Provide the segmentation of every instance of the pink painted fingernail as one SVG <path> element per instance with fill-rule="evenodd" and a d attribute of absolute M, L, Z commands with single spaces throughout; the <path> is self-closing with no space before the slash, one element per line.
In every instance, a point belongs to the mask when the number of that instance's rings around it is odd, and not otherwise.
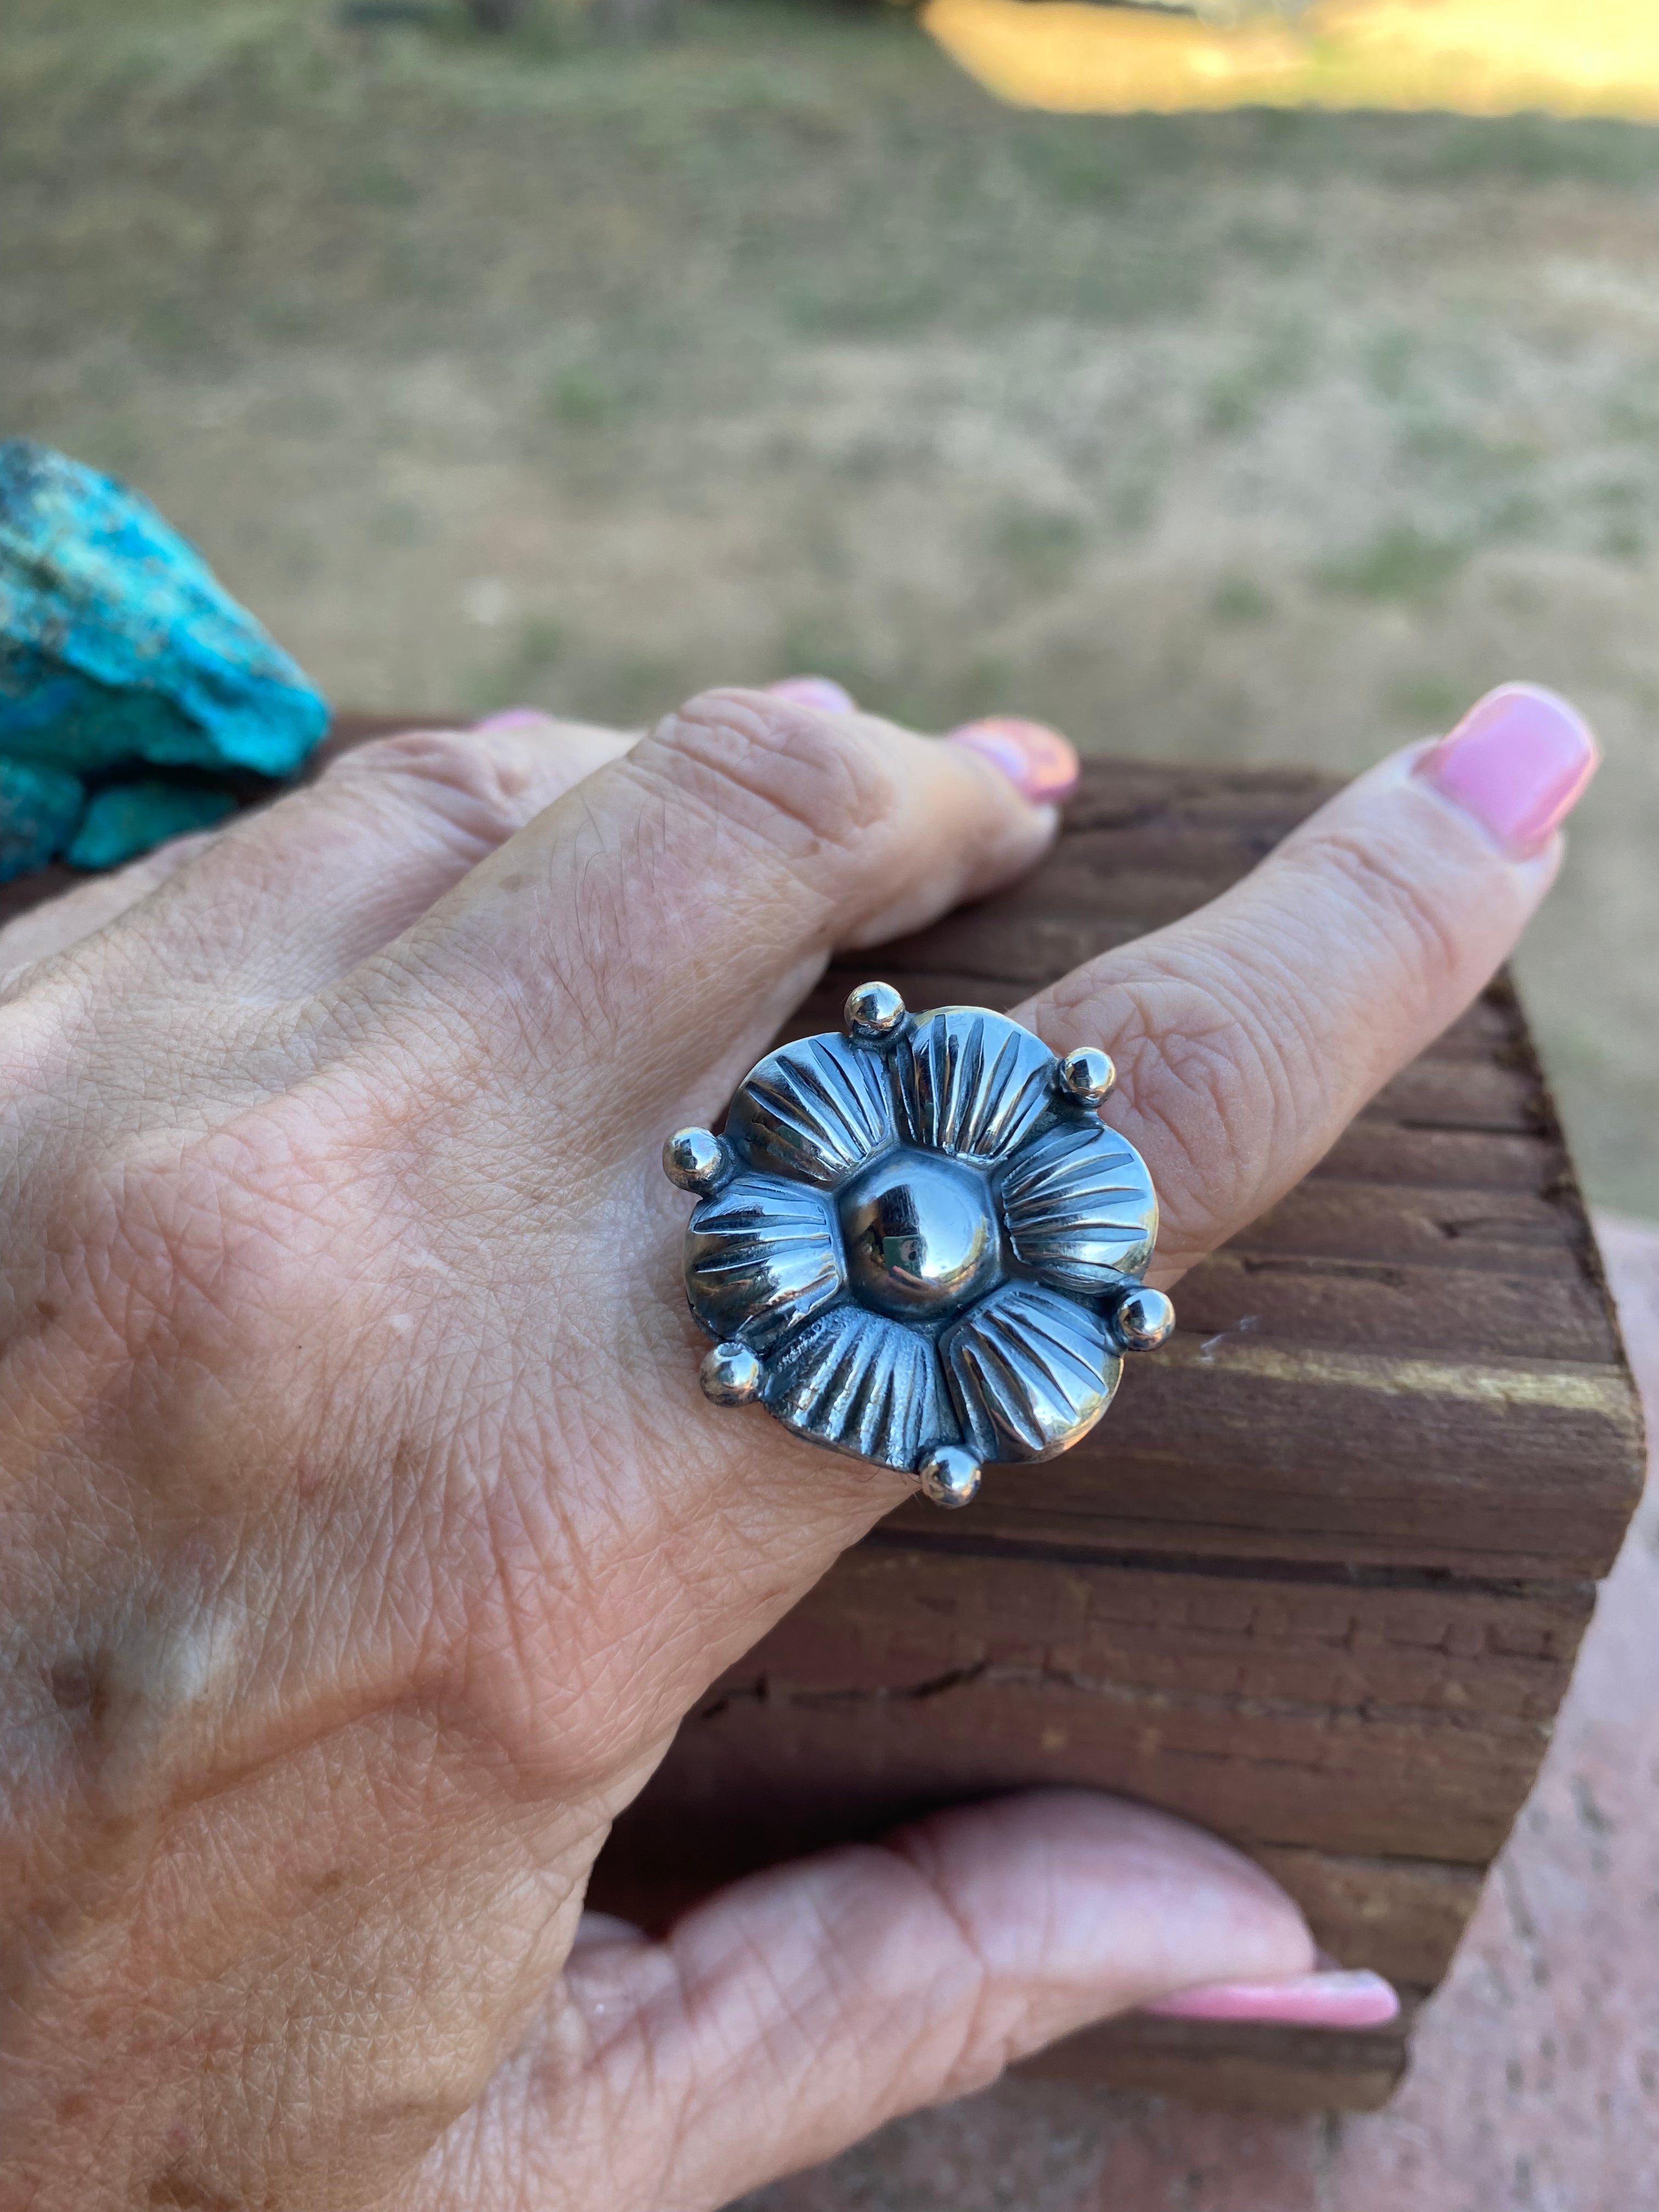
<path fill-rule="evenodd" d="M 969 749 L 990 761 L 1010 777 L 1026 799 L 1036 803 L 1054 802 L 1067 797 L 1076 787 L 1079 772 L 1079 757 L 1066 738 L 1038 722 L 1016 717 L 989 717 L 961 726 L 949 732 L 947 741 Z"/>
<path fill-rule="evenodd" d="M 543 710 L 529 707 L 515 707 L 493 714 L 473 725 L 474 732 L 483 732 L 523 728 L 547 722 L 551 718 Z"/>
<path fill-rule="evenodd" d="M 1448 798 L 1475 817 L 1498 842 L 1516 857 L 1527 857 L 1542 847 L 1574 807 L 1600 763 L 1600 749 L 1587 723 L 1568 702 L 1542 687 L 1511 683 L 1491 691 L 1473 707 L 1452 732 L 1424 756 L 1415 769 Z"/>
<path fill-rule="evenodd" d="M 802 676 L 777 680 L 766 687 L 769 693 L 790 702 L 830 713 L 848 713 L 856 711 L 856 702 L 846 690 L 832 679 L 816 676 Z"/>
<path fill-rule="evenodd" d="M 1174 2018 L 1350 2029 L 1379 2027 L 1395 2019 L 1401 2010 L 1399 1995 L 1385 1979 L 1370 1970 L 1315 1972 L 1278 1982 L 1224 1982 L 1194 1987 L 1146 2006 L 1147 2013 Z"/>

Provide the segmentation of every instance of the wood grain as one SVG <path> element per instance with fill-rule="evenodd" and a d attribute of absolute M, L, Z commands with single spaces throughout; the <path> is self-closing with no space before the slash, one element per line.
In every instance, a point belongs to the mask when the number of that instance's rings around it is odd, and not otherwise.
<path fill-rule="evenodd" d="M 893 1821 L 976 1795 L 1048 1784 L 1085 1784 L 1148 1800 L 1224 1832 L 1247 1847 L 1294 1846 L 1324 1854 L 1485 1865 L 1500 1844 L 1538 1766 L 1591 1599 L 1588 1585 L 1510 1593 L 1167 1571 L 882 1545 L 851 1553 L 688 1718 L 647 1797 L 629 1818 L 629 1848 L 665 1873 L 700 1863 L 715 1877 L 813 1845 L 873 1836 Z M 732 1806 L 749 1808 L 740 1835 L 731 1833 Z M 1346 1941 L 1349 1963 L 1373 1963 Z"/>
<path fill-rule="evenodd" d="M 1411 2021 L 1409 2012 L 1396 2028 L 1339 2034 L 1282 2028 L 1233 2027 L 1135 2016 L 1100 2025 L 1057 2044 L 1018 2069 L 1032 2077 L 1076 2081 L 1243 2112 L 1288 2117 L 1318 2110 L 1374 2111 L 1385 2105 L 1406 2072 Z"/>

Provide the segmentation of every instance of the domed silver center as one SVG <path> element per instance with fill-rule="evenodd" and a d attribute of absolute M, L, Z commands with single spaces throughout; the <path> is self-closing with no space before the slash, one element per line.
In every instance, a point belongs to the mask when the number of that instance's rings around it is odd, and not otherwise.
<path fill-rule="evenodd" d="M 969 1166 L 933 1153 L 900 1148 L 875 1160 L 852 1180 L 840 1195 L 839 1208 L 851 1284 L 856 1295 L 869 1306 L 898 1318 L 912 1318 L 965 1303 L 993 1284 L 997 1273 L 1000 1238 L 985 1177 Z"/>

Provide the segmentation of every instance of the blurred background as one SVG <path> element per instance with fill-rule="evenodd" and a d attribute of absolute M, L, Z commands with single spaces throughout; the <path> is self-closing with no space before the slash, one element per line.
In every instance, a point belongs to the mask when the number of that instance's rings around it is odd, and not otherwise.
<path fill-rule="evenodd" d="M 1521 675 L 1565 690 L 1600 726 L 1609 763 L 1576 822 L 1569 876 L 1524 953 L 1522 970 L 1592 1195 L 1659 1218 L 1659 130 L 1620 122 L 1281 112 L 1061 117 L 1000 104 L 887 0 L 683 0 L 670 40 L 623 38 L 647 0 L 608 0 L 599 25 L 557 0 L 528 0 L 492 35 L 459 0 L 6 0 L 0 58 L 0 428 L 33 434 L 139 485 L 180 526 L 340 706 L 476 714 L 522 702 L 611 720 L 653 715 L 698 685 L 816 672 L 840 678 L 872 707 L 930 729 L 999 709 L 1054 720 L 1090 752 L 1352 769 L 1446 725 L 1489 684 Z"/>

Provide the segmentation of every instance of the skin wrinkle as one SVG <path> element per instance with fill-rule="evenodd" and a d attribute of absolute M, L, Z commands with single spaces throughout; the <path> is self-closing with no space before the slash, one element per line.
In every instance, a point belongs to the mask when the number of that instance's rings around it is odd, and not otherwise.
<path fill-rule="evenodd" d="M 992 2062 L 988 2071 L 981 2049 L 988 2042 L 986 2016 L 995 1993 L 997 1978 L 975 1922 L 959 1910 L 925 1826 L 903 1832 L 889 1842 L 888 1855 L 921 1883 L 931 1908 L 941 1915 L 954 1934 L 961 1959 L 969 1968 L 972 1988 L 967 2005 L 957 2002 L 958 2046 L 954 2057 L 944 2069 L 934 2094 L 941 2103 L 988 2085 L 999 2077 L 1009 2062 L 1006 2050 Z"/>
<path fill-rule="evenodd" d="M 212 829 L 174 838 L 109 875 L 72 888 L 41 907 L 32 909 L 6 925 L 0 952 L 0 1010 L 8 1003 L 14 988 L 35 962 L 50 957 L 70 943 L 86 939 L 124 914 L 216 839 L 220 832 Z"/>
<path fill-rule="evenodd" d="M 1215 1223 L 1257 1210 L 1264 1188 L 1276 1190 L 1285 1163 L 1313 1148 L 1309 1132 L 1328 1126 L 1330 1118 L 1317 1054 L 1297 1066 L 1290 1047 L 1259 1014 L 1260 998 L 1240 979 L 1235 982 L 1218 962 L 1214 963 L 1211 989 L 1215 1003 L 1224 1010 L 1224 1030 L 1199 1042 L 1178 1029 L 1173 1054 L 1164 1040 L 1164 1059 L 1181 1089 L 1174 1099 L 1157 1110 L 1166 1134 L 1191 1120 L 1185 1109 L 1196 1092 L 1210 1100 L 1212 1133 L 1208 1170 L 1189 1152 L 1191 1230 L 1182 1242 L 1201 1250 L 1212 1238 Z M 1218 1149 L 1229 1164 L 1225 1176 L 1218 1176 L 1214 1164 Z M 1254 1163 L 1255 1175 L 1241 1171 L 1240 1162 Z"/>
<path fill-rule="evenodd" d="M 528 757 L 507 753 L 498 745 L 481 745 L 471 733 L 453 729 L 406 732 L 374 740 L 334 762 L 318 786 L 323 792 L 362 777 L 368 781 L 374 802 L 408 805 L 421 818 L 420 828 L 437 827 L 459 831 L 482 853 L 504 842 L 523 822 L 521 799 L 534 781 Z M 472 829 L 464 817 L 476 812 L 479 827 Z M 451 811 L 455 801 L 463 811 Z"/>
<path fill-rule="evenodd" d="M 1101 1002 L 1088 999 L 1076 1009 L 1092 1033 L 1109 1037 L 1120 1067 L 1117 1103 L 1108 1107 L 1108 1119 L 1145 1150 L 1159 1193 L 1161 1228 L 1158 1256 L 1148 1279 L 1156 1281 L 1191 1251 L 1221 1200 L 1230 1213 L 1237 1207 L 1237 1153 L 1224 1101 L 1235 1073 L 1224 1057 L 1224 1049 L 1186 1019 L 1156 1025 L 1156 1009 L 1168 991 L 1164 979 L 1147 981 L 1115 981 L 1108 987 L 1109 1013 L 1089 1012 Z M 1134 1018 L 1127 1038 L 1115 1001 L 1127 1002 Z M 1191 1109 L 1200 1100 L 1208 1100 L 1208 1111 L 1195 1118 Z M 1222 1033 L 1231 1038 L 1234 1027 L 1229 1021 Z"/>
<path fill-rule="evenodd" d="M 1467 963 L 1455 932 L 1407 871 L 1394 865 L 1384 850 L 1370 850 L 1353 831 L 1332 830 L 1285 855 L 1286 871 L 1304 870 L 1322 878 L 1328 872 L 1339 876 L 1356 896 L 1362 912 L 1369 921 L 1382 922 L 1392 963 L 1408 948 L 1412 963 L 1409 973 L 1396 975 L 1396 988 L 1409 982 L 1413 996 L 1436 1003 L 1460 976 Z"/>
<path fill-rule="evenodd" d="M 872 833 L 886 839 L 901 811 L 897 783 L 856 724 L 826 744 L 826 717 L 775 702 L 763 711 L 730 696 L 699 702 L 666 720 L 635 754 L 632 765 L 641 778 L 660 777 L 677 797 L 688 791 L 695 804 L 726 833 L 751 836 L 762 860 L 782 862 L 790 880 L 805 872 L 803 861 L 850 868 L 865 881 L 875 881 L 866 867 Z M 663 810 L 671 824 L 683 810 L 677 805 Z"/>
<path fill-rule="evenodd" d="M 322 983 L 416 918 L 471 860 L 495 848 L 583 775 L 627 750 L 627 737 L 581 726 L 546 724 L 532 733 L 428 732 L 361 749 L 330 769 L 318 783 L 262 811 L 276 818 L 299 862 L 278 874 L 241 848 L 196 893 L 214 915 L 210 950 L 221 962 L 231 913 L 268 990 Z M 271 927 L 272 911 L 331 854 L 352 880 L 325 902 L 300 898 L 300 927 Z M 151 952 L 168 966 L 168 933 L 182 927 L 179 908 L 169 903 L 156 915 Z M 200 848 L 249 835 L 248 817 L 193 842 Z M 123 875 L 76 896 L 95 897 L 118 912 Z M 430 777 L 424 801 L 418 764 L 424 760 Z M 458 835 L 472 840 L 466 854 L 454 846 Z M 45 929 L 45 920 L 30 917 L 24 928 Z M 470 804 L 473 820 L 459 818 Z"/>
<path fill-rule="evenodd" d="M 788 2069 L 778 2067 L 769 2047 L 785 2027 L 802 2050 L 811 2052 L 817 2040 L 795 2008 L 791 1989 L 781 1975 L 772 1949 L 739 1929 L 735 1955 L 740 1963 L 734 1973 L 732 1951 L 696 1972 L 678 1942 L 667 1947 L 672 1985 L 640 2009 L 635 2039 L 639 2057 L 632 2096 L 637 2100 L 639 2079 L 649 2085 L 653 2101 L 672 2115 L 672 2124 L 664 2130 L 661 2161 L 653 2177 L 651 2202 L 679 2202 L 684 2186 L 678 2172 L 704 2106 L 719 2111 L 730 2093 L 732 2071 L 744 2062 L 727 2048 L 731 2031 L 726 2018 L 733 1983 L 752 2008 L 746 2038 L 738 2037 L 738 2049 L 749 2056 L 744 2073 L 751 2078 L 755 2057 L 770 2063 L 780 2093 L 789 2094 Z M 659 2054 L 672 2052 L 677 2043 L 683 2046 L 678 2065 L 660 2063 Z M 806 1913 L 816 1913 L 818 1899 L 811 1894 L 802 1901 Z M 706 2048 L 715 2031 L 721 2031 L 713 2053 Z"/>

